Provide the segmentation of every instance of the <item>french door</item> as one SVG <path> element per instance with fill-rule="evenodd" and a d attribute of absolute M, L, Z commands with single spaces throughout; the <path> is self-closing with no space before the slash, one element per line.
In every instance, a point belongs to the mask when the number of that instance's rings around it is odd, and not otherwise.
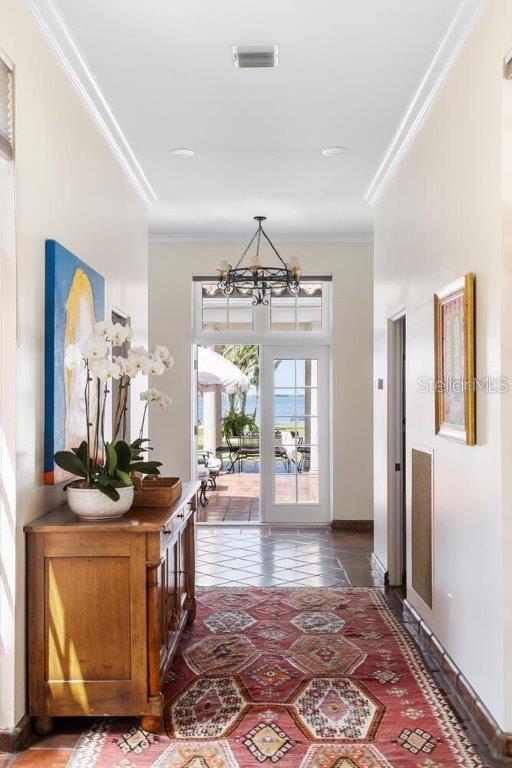
<path fill-rule="evenodd" d="M 288 524 L 325 524 L 330 521 L 329 400 L 329 348 L 322 346 L 266 346 L 261 347 L 261 389 L 262 411 L 261 427 L 262 491 L 262 522 Z"/>

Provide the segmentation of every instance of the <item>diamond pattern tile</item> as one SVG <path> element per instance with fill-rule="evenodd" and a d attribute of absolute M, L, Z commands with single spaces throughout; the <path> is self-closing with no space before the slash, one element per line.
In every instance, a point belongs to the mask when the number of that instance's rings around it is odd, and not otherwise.
<path fill-rule="evenodd" d="M 240 585 L 249 586 L 302 586 L 321 587 L 373 585 L 370 568 L 370 556 L 372 548 L 372 534 L 347 533 L 326 529 L 296 529 L 292 528 L 223 526 L 214 527 L 199 526 L 197 532 L 197 582 L 199 587 Z"/>

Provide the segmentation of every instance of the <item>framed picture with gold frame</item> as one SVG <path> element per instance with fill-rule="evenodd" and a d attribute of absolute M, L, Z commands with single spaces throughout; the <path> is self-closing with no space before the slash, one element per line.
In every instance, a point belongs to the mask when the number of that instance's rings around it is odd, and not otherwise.
<path fill-rule="evenodd" d="M 470 445 L 476 445 L 475 354 L 475 274 L 469 273 L 451 283 L 435 294 L 434 302 L 435 352 L 435 430 L 438 435 Z"/>

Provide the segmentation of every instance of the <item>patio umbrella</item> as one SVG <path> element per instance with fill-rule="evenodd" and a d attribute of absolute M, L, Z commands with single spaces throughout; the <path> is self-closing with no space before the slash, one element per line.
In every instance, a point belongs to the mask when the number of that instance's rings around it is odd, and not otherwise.
<path fill-rule="evenodd" d="M 228 394 L 241 394 L 247 392 L 250 386 L 250 379 L 235 365 L 218 353 L 208 348 L 202 347 L 198 347 L 198 388 L 202 393 L 212 391 L 219 388 Z"/>

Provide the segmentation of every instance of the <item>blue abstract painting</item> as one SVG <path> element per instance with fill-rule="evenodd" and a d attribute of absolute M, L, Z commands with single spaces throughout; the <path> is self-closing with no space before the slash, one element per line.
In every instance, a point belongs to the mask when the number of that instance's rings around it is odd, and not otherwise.
<path fill-rule="evenodd" d="M 55 240 L 47 240 L 45 246 L 45 422 L 44 449 L 44 482 L 49 486 L 69 479 L 69 475 L 54 464 L 54 455 L 56 451 L 77 447 L 86 436 L 85 401 L 84 395 L 86 379 L 85 367 L 79 366 L 71 371 L 64 368 L 65 349 L 70 344 L 83 344 L 93 331 L 95 322 L 103 320 L 105 312 L 105 281 L 103 277 Z M 94 396 L 91 412 L 91 420 L 94 424 L 98 401 Z"/>

